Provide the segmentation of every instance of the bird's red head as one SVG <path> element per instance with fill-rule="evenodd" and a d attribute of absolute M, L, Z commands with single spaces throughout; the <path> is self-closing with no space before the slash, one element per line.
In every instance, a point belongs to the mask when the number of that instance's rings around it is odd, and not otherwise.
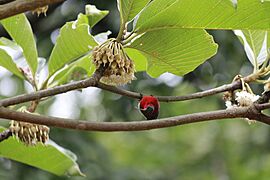
<path fill-rule="evenodd" d="M 157 98 L 153 96 L 143 96 L 139 103 L 139 108 L 141 112 L 148 120 L 157 119 L 157 118 L 159 114 L 159 109 L 160 107 L 159 102 Z"/>

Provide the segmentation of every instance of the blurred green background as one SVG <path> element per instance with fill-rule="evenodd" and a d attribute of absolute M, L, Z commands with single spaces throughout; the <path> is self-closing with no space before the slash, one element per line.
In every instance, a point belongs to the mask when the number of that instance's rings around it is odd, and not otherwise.
<path fill-rule="evenodd" d="M 73 177 L 67 179 L 109 179 L 115 180 L 126 179 L 216 179 L 224 180 L 231 179 L 268 179 L 270 164 L 269 143 L 270 132 L 268 126 L 258 123 L 250 125 L 244 120 L 223 120 L 193 124 L 177 127 L 140 132 L 117 132 L 105 133 L 89 132 L 52 128 L 50 136 L 55 142 L 77 154 L 79 164 L 83 173 L 87 174 L 87 178 Z M 218 53 L 199 67 L 193 72 L 183 77 L 176 77 L 170 74 L 165 74 L 154 80 L 145 73 L 136 73 L 137 80 L 124 87 L 130 90 L 153 95 L 183 95 L 215 87 L 226 83 L 230 83 L 234 76 L 238 74 L 246 75 L 252 71 L 251 66 L 245 55 L 244 51 L 238 40 L 231 31 L 209 31 L 219 45 Z M 41 103 L 37 111 L 42 114 L 64 117 L 77 118 L 93 121 L 123 121 L 142 120 L 143 118 L 136 108 L 138 101 L 94 88 L 86 88 L 82 92 L 76 91 L 62 94 Z M 67 21 L 75 20 L 78 13 L 83 12 L 85 4 L 90 3 L 103 10 L 110 10 L 110 14 L 92 30 L 93 35 L 108 30 L 112 31 L 112 36 L 116 36 L 119 24 L 119 15 L 117 9 L 116 1 L 102 0 L 86 1 L 68 0 L 62 3 L 51 6 L 46 17 L 27 14 L 32 25 L 36 38 L 40 57 L 48 58 L 59 30 Z M 226 108 L 220 94 L 212 97 L 183 102 L 169 103 L 161 103 L 161 109 L 160 118 L 177 115 Z M 68 177 L 59 177 L 29 166 L 6 159 L 0 158 L 0 179 L 18 179 L 22 180 L 35 179 L 41 180 L 66 179 Z M 29 91 L 28 85 L 1 68 L 0 75 L 0 96 L 4 98 L 24 93 Z M 254 91 L 258 93 L 262 92 L 262 87 L 253 85 Z M 8 36 L 1 27 L 1 36 Z M 1 126 L 7 126 L 9 121 L 1 122 Z"/>

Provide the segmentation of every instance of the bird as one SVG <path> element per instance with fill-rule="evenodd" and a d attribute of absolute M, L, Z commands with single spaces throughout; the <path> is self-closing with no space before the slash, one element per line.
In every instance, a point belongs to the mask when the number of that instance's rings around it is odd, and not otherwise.
<path fill-rule="evenodd" d="M 149 96 L 142 96 L 138 104 L 138 107 L 141 113 L 145 116 L 147 120 L 151 120 L 156 119 L 158 118 L 160 106 L 159 102 L 157 98 L 151 95 Z"/>

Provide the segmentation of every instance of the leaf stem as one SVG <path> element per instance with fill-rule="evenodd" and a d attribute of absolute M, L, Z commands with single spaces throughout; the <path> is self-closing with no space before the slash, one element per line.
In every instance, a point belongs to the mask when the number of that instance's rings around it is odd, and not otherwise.
<path fill-rule="evenodd" d="M 121 42 L 126 30 L 126 22 L 124 22 L 121 20 L 119 32 L 116 39 L 118 42 Z"/>
<path fill-rule="evenodd" d="M 130 35 L 125 38 L 122 42 L 123 45 L 125 45 L 132 41 L 134 38 L 138 37 L 138 34 L 137 34 L 133 32 L 130 34 Z"/>

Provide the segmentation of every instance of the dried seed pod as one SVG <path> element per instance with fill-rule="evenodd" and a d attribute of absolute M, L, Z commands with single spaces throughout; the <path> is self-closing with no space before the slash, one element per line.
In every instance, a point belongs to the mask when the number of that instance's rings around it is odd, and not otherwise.
<path fill-rule="evenodd" d="M 24 144 L 29 145 L 35 145 L 39 142 L 43 144 L 47 143 L 46 142 L 49 138 L 49 127 L 45 126 L 46 125 L 41 125 L 29 123 L 16 121 L 11 121 L 10 128 L 9 128 L 13 136 L 14 136 L 19 140 L 23 142 Z"/>
<path fill-rule="evenodd" d="M 93 49 L 92 56 L 92 61 L 96 68 L 102 67 L 106 68 L 104 72 L 103 76 L 100 81 L 106 84 L 111 85 L 123 85 L 128 83 L 135 78 L 134 75 L 134 66 L 133 62 L 127 55 L 124 51 L 122 45 L 114 39 L 109 39 L 109 40 L 99 46 L 98 46 Z"/>
<path fill-rule="evenodd" d="M 40 7 L 32 11 L 32 14 L 37 13 L 38 16 L 43 13 L 46 17 L 46 13 L 49 7 L 47 4 L 46 6 Z"/>
<path fill-rule="evenodd" d="M 102 61 L 105 67 L 106 63 L 107 65 L 108 60 L 108 56 L 105 54 L 103 54 Z"/>

